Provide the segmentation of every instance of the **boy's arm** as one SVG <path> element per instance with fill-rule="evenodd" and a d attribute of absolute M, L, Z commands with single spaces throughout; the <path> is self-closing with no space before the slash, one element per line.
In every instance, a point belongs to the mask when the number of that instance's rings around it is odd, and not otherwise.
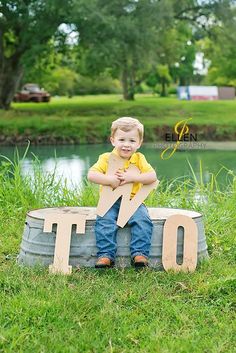
<path fill-rule="evenodd" d="M 157 181 L 157 179 L 156 172 L 154 171 L 142 173 L 138 173 L 135 171 L 128 170 L 124 172 L 120 171 L 117 171 L 115 174 L 121 182 L 120 186 L 121 185 L 128 183 L 140 183 L 144 185 L 150 184 L 156 181 Z"/>
<path fill-rule="evenodd" d="M 97 184 L 98 184 L 106 186 L 111 186 L 113 189 L 119 186 L 120 185 L 120 181 L 116 175 L 109 175 L 94 171 L 89 171 L 87 176 L 88 180 Z"/>
<path fill-rule="evenodd" d="M 117 176 L 113 175 L 108 175 L 106 174 L 108 161 L 110 153 L 105 153 L 101 155 L 100 155 L 98 160 L 89 170 L 87 175 L 87 179 L 91 182 L 102 185 L 107 186 L 111 186 L 113 189 L 120 185 L 120 180 L 118 180 Z"/>
<path fill-rule="evenodd" d="M 145 185 L 146 184 L 150 184 L 158 180 L 156 174 L 156 173 L 157 172 L 154 171 L 150 172 L 142 173 L 137 176 L 137 181 L 135 181 L 141 183 Z"/>

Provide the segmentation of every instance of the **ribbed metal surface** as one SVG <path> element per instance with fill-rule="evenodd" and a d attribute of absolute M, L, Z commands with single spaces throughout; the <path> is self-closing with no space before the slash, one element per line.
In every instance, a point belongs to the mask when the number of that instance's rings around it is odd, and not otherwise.
<path fill-rule="evenodd" d="M 46 211 L 51 209 L 42 209 L 42 213 L 40 210 L 30 211 L 27 216 L 19 255 L 18 262 L 29 266 L 40 265 L 47 266 L 53 262 L 56 234 L 56 226 L 53 226 L 51 233 L 43 233 L 44 220 L 39 218 L 40 216 L 43 218 Z M 94 216 L 95 209 L 90 208 L 90 220 L 86 220 L 86 234 L 75 234 L 75 226 L 72 226 L 72 233 L 71 240 L 69 264 L 73 266 L 88 267 L 93 267 L 95 263 L 97 250 L 95 241 L 94 226 L 95 223 Z M 163 228 L 165 221 L 163 214 L 172 213 L 176 213 L 169 209 L 160 209 L 161 219 L 153 219 L 154 226 L 153 231 L 152 244 L 150 252 L 150 266 L 160 269 L 162 269 L 162 254 Z M 118 248 L 117 251 L 116 266 L 120 267 L 125 267 L 130 266 L 130 252 L 129 248 L 130 240 L 130 229 L 128 226 L 118 230 L 117 239 Z M 198 213 L 192 212 L 193 218 L 198 228 L 198 260 L 208 257 L 206 241 L 202 216 Z M 182 258 L 184 236 L 182 227 L 179 227 L 177 238 L 177 262 L 181 262 Z M 191 215 L 190 211 L 178 210 L 180 214 L 186 214 Z M 153 216 L 153 209 L 150 209 L 151 218 L 159 218 Z M 73 213 L 76 213 L 76 209 L 81 211 L 81 208 L 73 208 Z M 68 208 L 62 208 L 63 212 Z"/>

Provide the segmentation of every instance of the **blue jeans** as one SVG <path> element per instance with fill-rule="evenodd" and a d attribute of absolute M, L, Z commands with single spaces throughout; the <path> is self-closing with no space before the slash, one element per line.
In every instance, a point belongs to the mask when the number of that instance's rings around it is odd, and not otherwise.
<path fill-rule="evenodd" d="M 96 243 L 98 250 L 97 257 L 106 257 L 114 261 L 116 254 L 117 247 L 116 238 L 118 227 L 116 223 L 117 221 L 120 205 L 121 199 L 118 199 L 103 217 L 97 216 L 95 227 Z M 141 204 L 132 216 L 127 223 L 131 228 L 131 239 L 130 246 L 131 258 L 137 255 L 142 255 L 148 257 L 151 244 L 151 239 L 152 235 L 153 225 L 148 213 L 146 206 L 143 204 Z"/>

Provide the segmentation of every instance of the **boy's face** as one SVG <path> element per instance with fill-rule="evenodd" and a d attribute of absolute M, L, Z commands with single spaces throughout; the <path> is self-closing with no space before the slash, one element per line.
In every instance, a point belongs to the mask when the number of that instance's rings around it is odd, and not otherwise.
<path fill-rule="evenodd" d="M 139 132 L 138 134 L 138 129 L 133 129 L 127 132 L 118 129 L 115 133 L 114 137 L 110 137 L 110 140 L 112 144 L 116 149 L 120 157 L 124 158 L 125 159 L 129 159 L 132 155 L 141 145 L 142 141 L 140 141 Z"/>

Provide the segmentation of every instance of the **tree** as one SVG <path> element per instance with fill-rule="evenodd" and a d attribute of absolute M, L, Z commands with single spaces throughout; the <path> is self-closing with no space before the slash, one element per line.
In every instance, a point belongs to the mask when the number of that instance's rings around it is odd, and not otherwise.
<path fill-rule="evenodd" d="M 110 68 L 114 76 L 119 76 L 122 84 L 124 99 L 134 99 L 135 89 L 142 79 L 150 67 L 158 33 L 158 27 L 164 27 L 171 18 L 172 13 L 169 9 L 169 1 L 163 2 L 147 0 L 143 1 L 127 0 L 114 0 L 110 1 L 102 0 L 96 0 L 89 2 L 80 2 L 77 12 L 74 12 L 75 16 L 74 20 L 77 24 L 80 35 L 80 41 L 79 46 L 84 48 L 82 55 L 82 59 L 88 72 L 95 75 L 106 68 Z"/>
<path fill-rule="evenodd" d="M 182 46 L 182 52 L 180 49 L 178 60 L 171 65 L 170 70 L 171 75 L 174 79 L 180 86 L 190 85 L 194 77 L 194 63 L 196 56 L 196 46 L 191 37 L 189 37 L 189 39 L 184 42 L 184 49 L 182 44 L 181 48 Z"/>
<path fill-rule="evenodd" d="M 0 3 L 0 108 L 9 109 L 12 100 L 15 92 L 23 75 L 24 65 L 24 61 L 28 61 L 28 65 L 33 65 L 38 56 L 47 55 L 47 50 L 49 42 L 52 37 L 56 32 L 61 24 L 67 22 L 72 0 L 67 1 L 59 0 L 10 0 L 12 1 L 1 0 Z"/>
<path fill-rule="evenodd" d="M 77 6 L 73 12 L 74 16 L 73 22 L 75 23 L 80 34 L 80 38 L 79 47 L 81 51 L 81 62 L 84 62 L 83 68 L 87 70 L 86 74 L 95 75 L 102 71 L 106 68 L 110 68 L 114 76 L 119 76 L 123 87 L 123 93 L 124 99 L 134 99 L 135 89 L 145 77 L 152 67 L 156 67 L 156 65 L 167 65 L 170 71 L 169 57 L 167 55 L 163 61 L 158 46 L 162 35 L 168 36 L 168 32 L 177 26 L 181 22 L 190 23 L 192 32 L 195 25 L 207 30 L 206 25 L 207 22 L 214 12 L 217 13 L 219 5 L 222 0 L 210 1 L 186 0 L 109 0 L 77 0 Z M 178 72 L 181 76 L 183 81 L 183 75 L 186 77 L 193 73 L 192 63 L 194 54 L 194 47 L 190 47 L 184 61 L 189 66 L 186 73 L 182 67 Z M 173 54 L 173 49 L 177 49 L 170 40 Z M 231 0 L 223 0 L 227 5 Z"/>
<path fill-rule="evenodd" d="M 168 65 L 166 65 L 158 64 L 155 69 L 151 69 L 153 70 L 148 74 L 146 81 L 146 84 L 150 87 L 152 87 L 154 94 L 157 90 L 157 86 L 159 82 L 161 85 L 160 95 L 161 97 L 165 97 L 167 96 L 166 87 L 171 81 L 172 79 L 170 75 Z"/>
<path fill-rule="evenodd" d="M 170 28 L 159 35 L 158 42 L 158 46 L 156 52 L 159 65 L 166 67 L 166 75 L 171 76 L 175 83 L 179 83 L 181 85 L 189 84 L 193 76 L 194 72 L 193 64 L 195 60 L 195 56 L 196 52 L 194 40 L 193 35 L 193 31 L 192 26 L 184 21 L 176 23 L 174 27 Z M 165 95 L 164 91 L 165 87 L 162 80 L 162 91 L 161 96 Z M 170 82 L 170 77 L 166 80 Z M 156 70 L 156 66 L 154 69 Z"/>
<path fill-rule="evenodd" d="M 193 23 L 193 40 L 197 43 L 196 45 L 199 49 L 201 54 L 204 54 L 203 63 L 206 67 L 210 66 L 205 82 L 206 84 L 227 85 L 236 85 L 236 66 L 235 61 L 236 49 L 236 39 L 235 35 L 236 27 L 236 9 L 235 0 L 220 0 L 216 1 L 206 1 L 204 7 L 199 10 L 198 16 L 191 10 L 191 6 L 189 6 L 189 14 L 180 10 L 178 16 L 179 19 L 186 20 L 189 24 Z M 179 67 L 170 71 L 174 77 L 178 74 L 181 85 L 189 84 L 189 82 L 193 76 L 191 63 L 196 54 L 196 48 L 190 46 L 186 56 L 185 54 L 183 64 L 180 63 Z"/>
<path fill-rule="evenodd" d="M 171 77 L 169 71 L 169 69 L 167 65 L 157 65 L 157 75 L 161 83 L 161 91 L 160 95 L 163 97 L 165 97 L 167 96 L 166 89 L 166 85 L 168 85 L 171 81 Z"/>
<path fill-rule="evenodd" d="M 74 94 L 76 86 L 78 79 L 78 75 L 73 71 L 68 68 L 64 67 L 60 67 L 52 71 L 52 73 L 48 80 L 47 87 L 50 93 L 60 95 L 66 95 L 71 98 Z M 46 79 L 45 82 L 47 82 Z"/>
<path fill-rule="evenodd" d="M 235 35 L 236 29 L 236 7 L 234 7 L 233 11 L 235 15 L 233 19 L 228 16 L 224 24 L 221 23 L 221 26 L 215 26 L 212 32 L 212 37 L 201 40 L 201 48 L 204 53 L 204 57 L 210 62 L 208 73 L 205 81 L 209 84 L 219 85 L 232 86 L 236 87 L 236 63 L 235 59 L 236 55 L 236 39 Z"/>

